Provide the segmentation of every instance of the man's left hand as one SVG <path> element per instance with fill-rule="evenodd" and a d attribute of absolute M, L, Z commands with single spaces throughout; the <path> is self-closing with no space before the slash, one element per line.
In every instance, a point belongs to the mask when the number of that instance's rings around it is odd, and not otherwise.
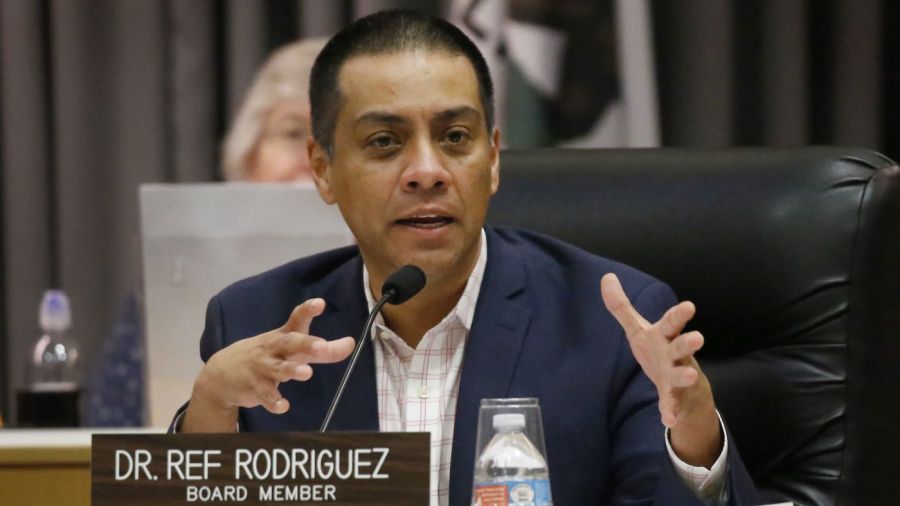
<path fill-rule="evenodd" d="M 709 468 L 714 463 L 721 451 L 723 440 L 710 385 L 693 355 L 702 347 L 704 340 L 702 335 L 695 331 L 683 333 L 685 325 L 695 315 L 695 306 L 690 302 L 682 302 L 672 307 L 655 323 L 650 323 L 637 312 L 626 295 L 617 277 L 610 273 L 601 278 L 601 295 L 606 306 L 624 330 L 633 354 L 645 373 L 658 389 L 659 409 L 663 424 L 670 429 L 670 440 L 674 451 L 683 461 L 691 465 Z"/>

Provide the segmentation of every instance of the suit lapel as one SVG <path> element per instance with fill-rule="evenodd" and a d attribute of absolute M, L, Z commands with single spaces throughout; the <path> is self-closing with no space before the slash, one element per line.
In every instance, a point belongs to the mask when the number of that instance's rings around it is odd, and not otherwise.
<path fill-rule="evenodd" d="M 460 382 L 454 429 L 450 483 L 450 504 L 464 504 L 471 492 L 474 463 L 478 413 L 481 399 L 507 397 L 531 317 L 531 311 L 515 300 L 525 289 L 525 274 L 523 264 L 517 252 L 488 226 L 487 230 L 488 259 L 471 330 L 467 341 Z"/>
<path fill-rule="evenodd" d="M 328 336 L 333 339 L 350 335 L 357 339 L 363 327 L 368 312 L 362 284 L 362 263 L 358 256 L 340 268 L 324 284 L 321 293 L 326 302 L 326 312 L 314 320 L 312 331 L 314 335 Z M 377 431 L 379 427 L 373 343 L 367 342 L 363 349 L 330 425 L 330 430 L 360 430 Z M 346 360 L 337 364 L 316 367 L 315 374 L 320 376 L 322 387 L 320 420 L 323 419 L 341 378 L 350 361 Z"/>
<path fill-rule="evenodd" d="M 472 326 L 466 346 L 457 404 L 452 453 L 450 504 L 465 504 L 471 492 L 475 453 L 476 423 L 481 398 L 507 398 L 531 317 L 531 311 L 518 300 L 525 291 L 525 273 L 522 260 L 516 250 L 487 226 L 488 259 Z M 358 257 L 336 271 L 323 285 L 320 292 L 326 300 L 327 308 L 324 314 L 314 320 L 312 333 L 335 338 L 351 335 L 357 338 L 367 314 L 367 307 L 362 287 L 362 260 Z M 379 430 L 373 347 L 371 342 L 366 344 L 331 424 L 332 430 Z M 324 415 L 348 362 L 318 367 L 315 371 L 323 385 L 320 421 Z"/>

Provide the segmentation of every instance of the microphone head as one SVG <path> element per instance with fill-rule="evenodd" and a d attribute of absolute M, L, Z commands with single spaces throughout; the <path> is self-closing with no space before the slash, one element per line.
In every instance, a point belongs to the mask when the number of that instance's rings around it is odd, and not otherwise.
<path fill-rule="evenodd" d="M 392 304 L 402 304 L 415 295 L 426 285 L 426 277 L 423 271 L 418 267 L 414 265 L 405 265 L 389 276 L 382 287 L 382 295 L 393 290 L 393 294 L 387 301 Z"/>

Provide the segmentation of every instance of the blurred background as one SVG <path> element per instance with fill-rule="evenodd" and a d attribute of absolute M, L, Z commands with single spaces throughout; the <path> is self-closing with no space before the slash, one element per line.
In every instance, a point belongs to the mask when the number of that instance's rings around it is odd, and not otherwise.
<path fill-rule="evenodd" d="M 900 2 L 889 0 L 227 0 L 0 0 L 0 288 L 0 411 L 7 420 L 15 420 L 14 392 L 25 380 L 25 360 L 38 335 L 37 310 L 44 289 L 58 286 L 69 292 L 74 316 L 73 334 L 80 340 L 87 374 L 96 374 L 109 350 L 112 341 L 140 346 L 141 270 L 137 189 L 141 183 L 221 181 L 221 141 L 260 65 L 272 49 L 300 38 L 329 36 L 353 19 L 386 7 L 409 7 L 449 18 L 465 30 L 485 52 L 497 82 L 499 121 L 507 147 L 698 147 L 835 144 L 869 148 L 900 157 L 900 35 Z"/>

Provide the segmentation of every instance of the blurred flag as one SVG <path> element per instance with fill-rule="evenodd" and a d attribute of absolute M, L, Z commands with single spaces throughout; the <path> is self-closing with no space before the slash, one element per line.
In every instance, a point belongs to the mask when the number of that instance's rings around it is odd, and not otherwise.
<path fill-rule="evenodd" d="M 497 124 L 502 129 L 505 122 L 505 103 L 501 98 L 506 95 L 505 90 L 506 71 L 507 63 L 505 58 L 504 31 L 508 16 L 508 0 L 448 0 L 446 8 L 446 18 L 455 24 L 475 43 L 487 62 L 494 86 L 495 97 L 495 119 Z"/>
<path fill-rule="evenodd" d="M 88 406 L 84 418 L 87 426 L 96 427 L 134 427 L 143 425 L 145 408 L 144 397 L 144 351 L 141 319 L 139 305 L 134 295 L 128 295 L 124 301 L 117 316 L 112 333 L 108 337 L 96 362 L 88 386 Z"/>
<path fill-rule="evenodd" d="M 647 0 L 448 0 L 447 17 L 463 29 L 479 46 L 488 61 L 497 85 L 498 119 L 507 147 L 536 147 L 558 145 L 574 147 L 659 146 L 659 125 L 649 4 Z"/>

